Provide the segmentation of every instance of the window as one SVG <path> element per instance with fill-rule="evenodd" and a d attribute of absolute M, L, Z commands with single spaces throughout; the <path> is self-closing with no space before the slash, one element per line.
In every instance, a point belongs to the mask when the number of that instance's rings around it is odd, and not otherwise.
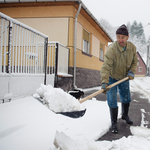
<path fill-rule="evenodd" d="M 139 57 L 138 59 L 137 66 L 139 66 Z"/>
<path fill-rule="evenodd" d="M 90 34 L 84 29 L 83 30 L 83 52 L 90 54 L 90 49 L 89 46 L 90 48 L 89 40 L 90 38 Z"/>
<path fill-rule="evenodd" d="M 139 67 L 139 72 L 142 72 L 142 67 Z"/>
<path fill-rule="evenodd" d="M 100 45 L 100 60 L 104 60 L 104 46 L 101 42 Z"/>

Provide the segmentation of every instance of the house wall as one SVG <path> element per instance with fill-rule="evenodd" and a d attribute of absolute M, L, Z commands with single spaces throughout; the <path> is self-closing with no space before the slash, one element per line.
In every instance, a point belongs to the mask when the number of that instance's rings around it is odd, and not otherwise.
<path fill-rule="evenodd" d="M 48 36 L 48 40 L 51 41 L 62 41 L 60 42 L 64 45 L 68 45 L 68 18 L 29 18 L 31 19 L 26 18 L 22 18 L 20 19 L 16 19 L 19 21 L 39 31 Z"/>
<path fill-rule="evenodd" d="M 100 32 L 98 32 L 96 28 L 85 18 L 80 13 L 78 17 L 77 40 L 77 48 L 79 51 L 77 53 L 77 67 L 88 68 L 88 69 L 99 70 L 100 72 L 100 69 L 103 63 L 103 61 L 100 61 L 99 58 L 100 42 L 104 44 L 104 47 L 107 47 L 108 45 L 108 41 L 102 36 Z M 91 56 L 86 55 L 86 56 L 82 53 L 83 49 L 83 29 L 86 29 L 90 34 L 90 51 Z M 104 48 L 104 52 L 105 54 L 105 50 Z M 82 62 L 80 61 L 81 59 L 82 61 Z"/>
<path fill-rule="evenodd" d="M 98 58 L 99 58 L 100 54 L 100 42 L 93 34 L 92 37 L 92 55 Z"/>
<path fill-rule="evenodd" d="M 142 77 L 144 77 L 146 73 L 146 67 L 143 61 L 137 52 L 138 63 L 137 68 L 135 75 L 135 76 L 140 77 L 144 76 Z M 140 73 L 140 68 L 142 68 L 142 70 Z"/>
<path fill-rule="evenodd" d="M 11 17 L 16 19 L 21 22 L 43 33 L 47 35 L 48 35 L 49 41 L 58 41 L 63 44 L 66 45 L 68 45 L 68 26 L 69 16 L 65 15 L 68 14 L 72 14 L 72 12 L 69 6 L 56 6 L 50 7 L 52 6 L 49 6 L 45 7 L 21 7 L 5 8 L 1 8 L 1 12 Z M 68 11 L 63 11 L 66 10 Z"/>

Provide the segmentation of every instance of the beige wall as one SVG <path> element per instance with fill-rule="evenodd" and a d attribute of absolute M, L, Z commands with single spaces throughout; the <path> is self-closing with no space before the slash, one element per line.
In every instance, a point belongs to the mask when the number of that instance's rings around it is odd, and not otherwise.
<path fill-rule="evenodd" d="M 77 46 L 76 44 L 77 48 L 77 49 L 82 50 L 83 50 L 83 29 L 81 24 L 77 23 Z"/>
<path fill-rule="evenodd" d="M 68 18 L 23 18 L 21 19 L 16 19 L 19 21 L 39 31 L 43 33 L 48 36 L 48 40 L 51 41 L 58 41 L 63 44 L 66 45 L 68 45 Z"/>
<path fill-rule="evenodd" d="M 99 55 L 100 47 L 100 42 L 93 34 L 92 36 L 92 55 L 98 58 L 99 58 L 99 57 L 100 53 Z"/>
<path fill-rule="evenodd" d="M 91 69 L 96 70 L 100 70 L 103 64 L 103 63 L 99 58 L 100 42 L 107 46 L 108 45 L 108 41 L 102 36 L 92 24 L 80 14 L 79 14 L 78 18 L 77 31 L 77 49 L 78 49 L 76 57 L 76 65 L 77 67 Z M 91 56 L 88 56 L 82 53 L 83 47 L 83 29 L 86 29 L 90 34 L 90 51 Z M 73 60 L 71 64 L 73 65 Z"/>
<path fill-rule="evenodd" d="M 99 31 L 95 28 L 96 27 L 92 25 L 85 17 L 80 14 L 79 13 L 78 20 L 78 24 L 79 22 L 82 26 L 84 28 L 91 34 L 95 36 L 96 38 L 100 40 L 100 42 L 106 45 L 108 45 L 108 41 L 102 36 L 100 32 L 97 32 Z"/>

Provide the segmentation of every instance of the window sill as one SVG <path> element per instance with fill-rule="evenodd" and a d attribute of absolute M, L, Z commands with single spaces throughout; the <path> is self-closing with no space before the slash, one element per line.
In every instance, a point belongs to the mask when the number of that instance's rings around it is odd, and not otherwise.
<path fill-rule="evenodd" d="M 82 55 L 83 54 L 87 56 L 92 57 L 92 55 L 82 51 Z"/>
<path fill-rule="evenodd" d="M 57 76 L 60 77 L 73 77 L 73 75 L 64 73 L 58 72 Z"/>
<path fill-rule="evenodd" d="M 105 61 L 101 59 L 100 59 L 99 60 L 103 62 Z"/>

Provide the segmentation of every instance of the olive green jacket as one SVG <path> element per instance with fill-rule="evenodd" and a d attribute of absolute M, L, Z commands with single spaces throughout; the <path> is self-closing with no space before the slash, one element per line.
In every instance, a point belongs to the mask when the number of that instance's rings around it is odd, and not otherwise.
<path fill-rule="evenodd" d="M 109 81 L 109 77 L 111 77 L 117 80 L 118 80 L 122 79 L 126 77 L 129 70 L 130 70 L 134 73 L 136 72 L 137 64 L 137 58 L 136 49 L 135 45 L 128 41 L 127 42 L 126 50 L 124 51 L 122 47 L 119 45 L 117 41 L 110 46 L 105 55 L 104 59 L 104 63 L 102 67 L 100 72 L 101 76 L 101 83 L 108 83 Z"/>

